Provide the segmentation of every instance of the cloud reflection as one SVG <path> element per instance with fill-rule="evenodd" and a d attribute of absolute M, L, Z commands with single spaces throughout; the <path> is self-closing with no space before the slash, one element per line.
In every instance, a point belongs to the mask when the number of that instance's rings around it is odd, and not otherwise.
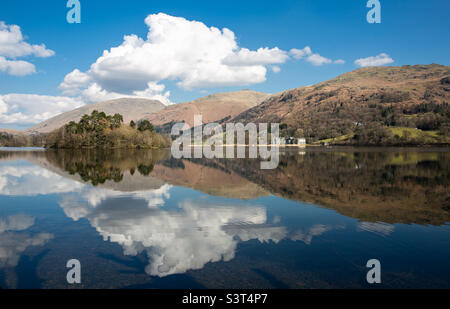
<path fill-rule="evenodd" d="M 11 267 L 17 266 L 21 255 L 29 246 L 42 246 L 49 240 L 53 238 L 53 235 L 48 233 L 42 233 L 35 235 L 30 235 L 17 232 L 22 231 L 27 229 L 34 225 L 34 218 L 24 215 L 17 215 L 8 217 L 5 219 L 0 219 L 0 268 Z"/>
<path fill-rule="evenodd" d="M 135 201 L 131 204 L 123 200 L 119 202 L 128 206 L 122 207 L 111 204 L 92 208 L 85 216 L 101 235 L 106 240 L 120 244 L 123 248 L 126 255 L 136 255 L 144 251 L 150 261 L 145 271 L 150 275 L 162 277 L 202 268 L 209 262 L 229 261 L 234 258 L 238 242 L 254 239 L 264 242 L 272 241 L 277 242 L 286 237 L 287 233 L 285 227 L 275 227 L 266 225 L 267 215 L 264 207 L 257 206 L 212 204 L 204 200 L 200 203 L 190 200 L 186 200 L 179 204 L 177 209 L 150 208 Z M 66 213 L 70 213 L 70 205 L 66 203 L 65 208 Z M 73 205 L 78 208 L 78 203 Z"/>

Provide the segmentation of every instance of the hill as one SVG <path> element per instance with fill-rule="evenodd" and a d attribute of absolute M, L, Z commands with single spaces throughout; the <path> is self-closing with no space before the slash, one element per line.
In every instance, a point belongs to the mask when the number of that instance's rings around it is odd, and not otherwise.
<path fill-rule="evenodd" d="M 184 121 L 191 126 L 193 125 L 194 115 L 201 114 L 205 123 L 218 121 L 228 117 L 230 119 L 247 110 L 254 107 L 271 96 L 270 94 L 247 90 L 244 90 L 235 92 L 219 93 L 211 95 L 189 102 L 172 105 L 156 113 L 148 115 L 142 118 L 149 120 L 153 125 L 160 126 L 169 123 L 175 122 L 180 122 Z"/>
<path fill-rule="evenodd" d="M 234 118 L 232 122 L 280 122 L 283 135 L 306 137 L 309 143 L 329 139 L 336 139 L 341 143 L 368 144 L 383 144 L 407 142 L 411 140 L 407 129 L 419 129 L 425 132 L 430 131 L 434 133 L 424 135 L 437 137 L 435 142 L 448 141 L 450 122 L 450 67 L 434 64 L 397 67 L 374 67 L 359 69 L 342 75 L 334 79 L 311 86 L 292 89 L 270 97 L 257 106 L 245 111 Z M 406 137 L 395 133 L 391 128 L 406 128 Z"/>
<path fill-rule="evenodd" d="M 0 128 L 0 135 L 1 133 L 13 135 L 18 135 L 23 134 L 23 131 L 19 130 L 11 129 L 6 129 Z"/>
<path fill-rule="evenodd" d="M 117 113 L 123 115 L 124 119 L 124 123 L 128 123 L 132 120 L 136 121 L 141 119 L 147 115 L 164 109 L 165 105 L 160 102 L 155 100 L 124 98 L 87 105 L 59 115 L 30 128 L 25 131 L 27 133 L 48 133 L 61 127 L 72 121 L 78 122 L 84 114 L 90 114 L 95 110 L 102 112 L 108 115 L 113 115 Z"/>

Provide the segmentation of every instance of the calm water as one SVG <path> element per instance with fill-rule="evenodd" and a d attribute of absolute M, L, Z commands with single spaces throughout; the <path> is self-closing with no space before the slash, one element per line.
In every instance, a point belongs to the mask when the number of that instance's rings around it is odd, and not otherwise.
<path fill-rule="evenodd" d="M 346 288 L 370 287 L 366 282 L 366 264 L 369 259 L 380 259 L 382 266 L 382 288 L 450 288 L 450 153 L 448 149 L 429 150 L 419 149 L 321 149 L 282 153 L 279 169 L 262 172 L 258 160 L 175 160 L 165 151 L 76 152 L 72 151 L 0 151 L 0 287 L 5 288 L 68 288 L 66 262 L 71 259 L 79 259 L 82 269 L 82 284 L 78 288 Z"/>

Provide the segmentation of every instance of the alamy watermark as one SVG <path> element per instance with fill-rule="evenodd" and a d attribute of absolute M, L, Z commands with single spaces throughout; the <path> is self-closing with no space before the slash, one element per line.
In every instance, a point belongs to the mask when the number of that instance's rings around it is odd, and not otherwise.
<path fill-rule="evenodd" d="M 279 146 L 280 142 L 279 133 L 279 123 L 272 123 L 269 130 L 268 123 L 261 123 L 257 125 L 253 123 L 249 123 L 245 125 L 241 123 L 226 123 L 224 133 L 224 129 L 220 124 L 214 123 L 209 123 L 203 126 L 202 115 L 195 115 L 193 129 L 187 123 L 178 123 L 173 126 L 171 132 L 171 136 L 180 136 L 172 143 L 171 152 L 173 157 L 177 159 L 186 158 L 225 158 L 229 159 L 238 158 L 242 158 L 261 159 L 261 169 L 277 169 L 279 162 Z"/>
<path fill-rule="evenodd" d="M 70 9 L 67 14 L 66 17 L 67 22 L 71 24 L 76 23 L 81 23 L 81 4 L 79 0 L 68 0 L 66 6 L 67 8 L 71 8 Z"/>
<path fill-rule="evenodd" d="M 71 259 L 66 263 L 66 267 L 70 269 L 67 273 L 66 278 L 67 282 L 70 284 L 80 284 L 81 282 L 81 264 L 79 260 L 75 259 Z"/>
<path fill-rule="evenodd" d="M 367 282 L 370 284 L 380 284 L 381 282 L 381 264 L 379 260 L 375 259 L 372 259 L 367 262 L 366 266 L 367 268 L 371 268 L 368 272 L 366 278 Z"/>
<path fill-rule="evenodd" d="M 368 23 L 374 24 L 375 23 L 380 24 L 381 22 L 381 4 L 379 0 L 369 0 L 367 3 L 366 7 L 371 9 L 369 11 L 367 14 L 366 18 Z"/>

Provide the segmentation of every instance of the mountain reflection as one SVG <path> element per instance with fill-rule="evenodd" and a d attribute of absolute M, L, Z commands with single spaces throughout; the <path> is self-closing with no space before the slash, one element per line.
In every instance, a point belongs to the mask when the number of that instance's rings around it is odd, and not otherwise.
<path fill-rule="evenodd" d="M 333 209 L 344 215 L 368 222 L 432 224 L 441 225 L 450 221 L 450 198 L 449 194 L 450 174 L 450 153 L 446 151 L 384 149 L 380 150 L 352 149 L 344 149 L 335 151 L 323 151 L 287 152 L 281 155 L 279 168 L 272 170 L 260 170 L 258 160 L 240 159 L 224 159 L 214 160 L 200 159 L 178 160 L 173 159 L 168 151 L 123 150 L 106 152 L 96 151 L 53 151 L 29 153 L 16 153 L 0 152 L 0 159 L 24 158 L 67 179 L 76 180 L 75 189 L 82 184 L 89 184 L 99 188 L 96 193 L 91 193 L 90 202 L 101 198 L 101 189 L 112 190 L 109 194 L 120 196 L 122 192 L 134 192 L 137 196 L 144 195 L 143 191 L 158 190 L 164 186 L 180 186 L 190 188 L 210 195 L 245 200 L 271 195 L 275 195 L 288 199 L 310 203 Z M 23 192 L 46 190 L 38 181 L 39 177 L 53 183 L 52 191 L 64 192 L 66 187 L 64 180 L 55 181 L 43 172 L 36 172 L 31 177 L 35 177 L 34 185 L 26 187 Z M 0 172 L 0 192 L 12 194 L 14 190 L 1 176 L 6 172 L 3 168 Z M 18 176 L 25 171 L 23 167 L 11 169 L 8 173 Z M 151 205 L 151 195 L 147 199 Z"/>

